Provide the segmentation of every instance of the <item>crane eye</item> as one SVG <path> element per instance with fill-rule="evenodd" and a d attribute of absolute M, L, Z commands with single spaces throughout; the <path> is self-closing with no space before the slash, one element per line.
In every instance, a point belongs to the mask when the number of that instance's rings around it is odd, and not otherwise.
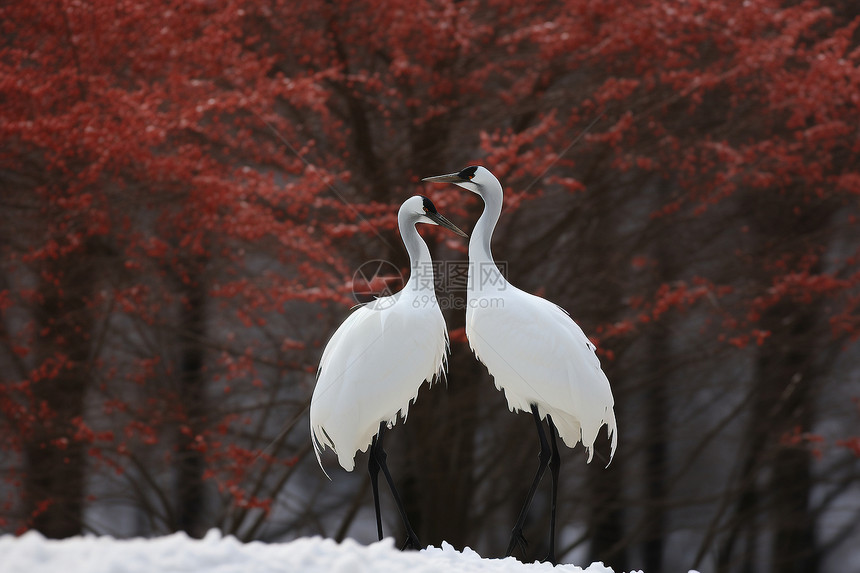
<path fill-rule="evenodd" d="M 478 166 L 469 166 L 459 172 L 458 175 L 462 178 L 467 180 L 471 180 L 475 177 Z"/>

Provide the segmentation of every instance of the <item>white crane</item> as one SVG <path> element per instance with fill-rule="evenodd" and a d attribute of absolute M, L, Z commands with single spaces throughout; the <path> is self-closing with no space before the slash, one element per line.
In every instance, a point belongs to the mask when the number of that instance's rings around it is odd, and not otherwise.
<path fill-rule="evenodd" d="M 586 449 L 589 463 L 593 456 L 593 445 L 600 428 L 605 424 L 611 441 L 611 460 L 617 445 L 617 433 L 613 398 L 608 379 L 602 370 L 594 346 L 566 311 L 552 303 L 514 287 L 501 275 L 491 253 L 491 238 L 501 213 L 503 198 L 502 186 L 493 174 L 483 166 L 469 166 L 457 173 L 422 179 L 431 182 L 451 182 L 480 196 L 486 204 L 470 238 L 466 318 L 466 334 L 472 349 L 494 378 L 496 387 L 504 392 L 510 411 L 531 411 L 536 423 L 541 447 L 540 464 L 512 533 L 506 555 L 510 556 L 517 545 L 524 549 L 525 541 L 522 530 L 535 491 L 548 466 L 551 470 L 552 482 L 551 517 L 548 561 L 555 563 L 555 532 L 557 489 L 560 458 L 556 442 L 556 432 L 569 448 L 581 441 Z M 542 424 L 545 417 L 549 427 L 551 451 Z"/>
<path fill-rule="evenodd" d="M 428 247 L 415 228 L 418 223 L 441 225 L 464 237 L 468 236 L 440 214 L 428 197 L 414 196 L 404 202 L 398 211 L 398 227 L 410 259 L 410 277 L 402 290 L 390 296 L 380 297 L 356 309 L 333 334 L 323 352 L 310 407 L 310 428 L 316 455 L 321 467 L 320 453 L 328 446 L 337 454 L 340 465 L 347 471 L 353 471 L 355 453 L 370 446 L 368 466 L 373 493 L 379 540 L 383 538 L 378 491 L 378 471 L 382 469 L 406 528 L 407 538 L 404 547 L 418 548 L 422 547 L 410 524 L 386 463 L 383 438 L 386 429 L 392 427 L 401 415 L 405 421 L 410 406 L 425 381 L 430 382 L 444 373 L 448 345 L 447 327 L 435 297 L 432 259 Z"/>

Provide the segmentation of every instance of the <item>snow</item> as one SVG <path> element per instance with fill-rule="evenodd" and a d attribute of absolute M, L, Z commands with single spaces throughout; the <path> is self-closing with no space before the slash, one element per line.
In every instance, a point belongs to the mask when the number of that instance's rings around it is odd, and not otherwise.
<path fill-rule="evenodd" d="M 366 546 L 349 539 L 341 543 L 319 537 L 303 538 L 288 542 L 267 544 L 260 542 L 242 543 L 231 536 L 223 536 L 216 530 L 212 530 L 202 539 L 193 539 L 182 533 L 150 539 L 133 539 L 121 540 L 108 537 L 85 536 L 52 541 L 32 531 L 18 537 L 7 535 L 0 537 L 0 570 L 4 573 L 245 573 L 400 573 L 437 573 L 441 571 L 456 573 L 530 573 L 534 572 L 581 573 L 612 573 L 612 569 L 595 562 L 585 569 L 572 565 L 560 565 L 553 567 L 547 563 L 521 563 L 513 558 L 486 560 L 470 549 L 459 551 L 444 542 L 441 548 L 431 547 L 421 551 L 401 551 L 395 547 L 392 538 Z"/>

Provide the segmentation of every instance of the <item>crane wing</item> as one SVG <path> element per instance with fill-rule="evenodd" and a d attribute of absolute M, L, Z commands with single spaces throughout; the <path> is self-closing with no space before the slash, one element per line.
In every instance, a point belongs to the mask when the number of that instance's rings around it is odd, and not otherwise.
<path fill-rule="evenodd" d="M 355 452 L 366 450 L 382 421 L 392 426 L 401 414 L 405 419 L 410 405 L 416 398 L 421 385 L 444 370 L 448 340 L 446 326 L 438 305 L 412 306 L 408 297 L 395 296 L 377 300 L 354 311 L 335 332 L 324 350 L 311 403 L 310 413 L 311 431 L 318 460 L 326 446 L 336 451 L 340 465 L 350 472 L 353 468 Z"/>
<path fill-rule="evenodd" d="M 601 368 L 594 346 L 581 329 L 563 309 L 541 298 L 507 285 L 505 290 L 494 293 L 496 305 L 470 301 L 467 317 L 466 333 L 472 348 L 479 360 L 486 365 L 498 388 L 504 392 L 510 409 L 530 411 L 532 404 L 537 404 L 541 416 L 550 414 L 564 442 L 571 447 L 581 440 L 587 450 L 589 462 L 593 454 L 593 444 L 601 426 L 606 423 L 614 453 L 617 441 L 614 401 L 608 380 Z"/>

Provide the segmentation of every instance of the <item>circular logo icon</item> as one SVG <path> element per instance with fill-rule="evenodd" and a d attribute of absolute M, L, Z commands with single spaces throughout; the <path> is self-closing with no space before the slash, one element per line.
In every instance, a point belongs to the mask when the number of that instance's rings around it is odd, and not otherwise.
<path fill-rule="evenodd" d="M 377 259 L 363 263 L 354 273 L 352 281 L 352 290 L 353 296 L 357 303 L 362 304 L 384 297 L 390 296 L 402 288 L 404 281 L 399 269 L 391 262 Z"/>

